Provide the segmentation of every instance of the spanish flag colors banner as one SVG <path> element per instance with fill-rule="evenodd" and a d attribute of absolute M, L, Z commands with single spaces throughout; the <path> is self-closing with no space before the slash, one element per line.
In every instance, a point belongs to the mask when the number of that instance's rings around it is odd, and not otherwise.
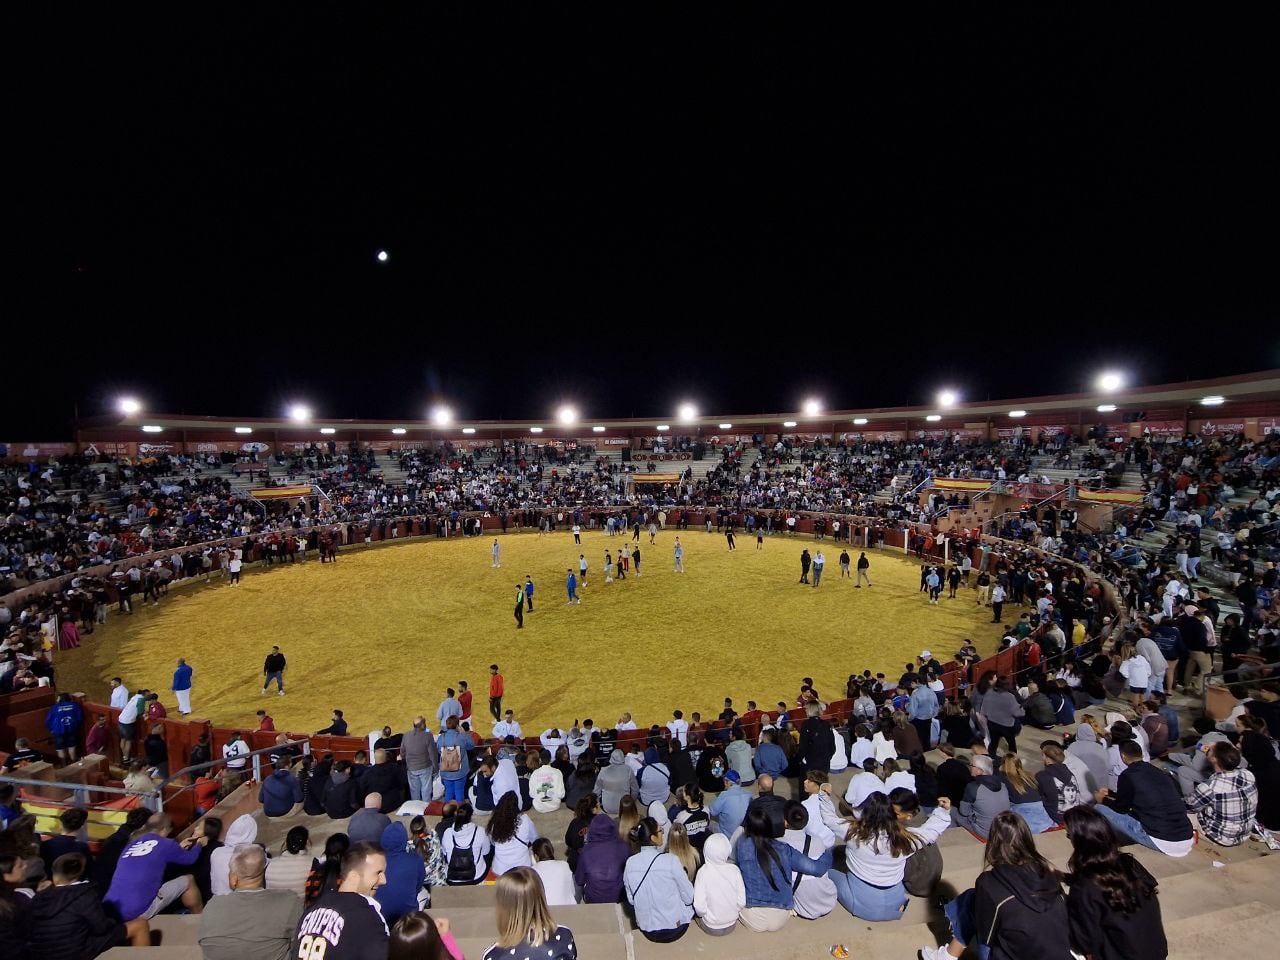
<path fill-rule="evenodd" d="M 933 479 L 932 486 L 937 489 L 967 491 L 982 491 L 992 486 L 993 481 L 985 480 L 961 479 Z"/>
<path fill-rule="evenodd" d="M 1134 504 L 1141 503 L 1147 495 L 1140 491 L 1099 491 L 1077 490 L 1077 498 L 1082 501 L 1104 502 L 1126 504 Z"/>
<path fill-rule="evenodd" d="M 311 487 L 307 485 L 293 485 L 293 486 L 251 489 L 250 494 L 253 498 L 262 500 L 303 497 L 311 495 Z"/>

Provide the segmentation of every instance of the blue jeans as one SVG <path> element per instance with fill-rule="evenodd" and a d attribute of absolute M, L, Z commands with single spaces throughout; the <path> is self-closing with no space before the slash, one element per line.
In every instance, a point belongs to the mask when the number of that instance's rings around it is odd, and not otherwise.
<path fill-rule="evenodd" d="M 283 676 L 281 671 L 267 673 L 263 686 L 264 692 L 273 680 L 277 681 L 279 691 L 284 691 Z"/>
<path fill-rule="evenodd" d="M 460 778 L 456 779 L 443 779 L 445 801 L 453 800 L 459 802 L 464 802 L 466 799 L 466 782 L 465 778 Z"/>
<path fill-rule="evenodd" d="M 417 801 L 431 802 L 432 798 L 432 786 L 434 775 L 434 768 L 426 768 L 422 770 L 408 770 L 408 779 L 411 799 Z"/>
<path fill-rule="evenodd" d="M 1125 838 L 1154 850 L 1159 850 L 1138 820 L 1126 814 L 1119 813 L 1099 802 L 1093 809 L 1106 818 L 1121 836 L 1122 843 Z"/>
<path fill-rule="evenodd" d="M 1054 822 L 1044 807 L 1043 803 L 1037 801 L 1033 803 L 1012 804 L 1010 810 L 1020 816 L 1026 823 L 1032 834 L 1037 834 L 1053 829 Z"/>
<path fill-rule="evenodd" d="M 976 917 L 974 902 L 976 894 L 974 889 L 970 888 L 944 906 L 944 912 L 950 923 L 952 939 L 967 945 L 975 943 L 977 938 Z M 979 960 L 987 960 L 990 954 L 990 947 L 980 943 L 975 945 Z"/>
<path fill-rule="evenodd" d="M 833 868 L 827 874 L 835 885 L 839 902 L 851 914 L 862 919 L 872 921 L 889 921 L 901 919 L 907 903 L 907 895 L 902 882 L 888 889 L 881 889 L 866 883 L 852 874 L 838 871 Z"/>

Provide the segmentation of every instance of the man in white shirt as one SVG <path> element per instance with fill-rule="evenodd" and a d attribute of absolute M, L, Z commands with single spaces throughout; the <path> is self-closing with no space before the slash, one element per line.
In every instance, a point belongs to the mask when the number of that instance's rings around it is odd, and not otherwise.
<path fill-rule="evenodd" d="M 563 746 L 567 746 L 567 741 L 565 735 L 559 728 L 553 727 L 543 732 L 540 736 L 540 742 L 543 748 L 549 752 L 554 760 L 557 750 Z"/>
<path fill-rule="evenodd" d="M 117 677 L 111 679 L 110 703 L 109 704 L 112 709 L 123 709 L 129 700 L 129 691 L 123 684 L 121 678 Z"/>
<path fill-rule="evenodd" d="M 673 718 L 667 725 L 674 739 L 678 740 L 682 749 L 687 748 L 688 723 L 683 718 L 683 713 L 680 709 L 673 711 Z"/>
<path fill-rule="evenodd" d="M 236 731 L 230 735 L 228 742 L 224 746 L 222 752 L 228 771 L 238 774 L 243 778 L 247 762 L 247 756 L 250 752 L 249 746 L 242 738 L 240 732 Z"/>
<path fill-rule="evenodd" d="M 495 723 L 493 730 L 493 735 L 496 740 L 503 741 L 509 736 L 520 739 L 522 735 L 521 726 L 515 719 L 513 710 L 509 709 L 505 711 L 504 720 Z"/>
<path fill-rule="evenodd" d="M 628 712 L 622 715 L 616 726 L 617 731 L 633 730 L 637 729 L 637 725 L 632 718 L 631 714 Z"/>
<path fill-rule="evenodd" d="M 877 765 L 874 760 L 866 760 L 862 771 L 854 775 L 849 782 L 844 798 L 847 804 L 856 812 L 865 799 L 873 793 L 878 792 L 887 794 L 884 783 L 874 771 Z"/>
<path fill-rule="evenodd" d="M 121 750 L 122 761 L 125 765 L 130 761 L 138 718 L 143 709 L 144 697 L 143 692 L 139 691 L 131 697 L 126 696 L 126 700 L 117 719 Z"/>

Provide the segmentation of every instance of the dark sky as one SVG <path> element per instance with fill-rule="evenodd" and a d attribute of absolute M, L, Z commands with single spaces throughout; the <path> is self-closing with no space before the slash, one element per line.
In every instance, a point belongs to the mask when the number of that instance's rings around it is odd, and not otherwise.
<path fill-rule="evenodd" d="M 1277 367 L 1275 76 L 1266 30 L 1235 22 L 1220 38 L 1208 24 L 1128 21 L 1111 9 L 1085 22 L 1046 5 L 892 24 L 804 19 L 802 10 L 682 9 L 659 22 L 650 8 L 607 19 L 587 6 L 550 22 L 542 4 L 489 10 L 483 20 L 459 6 L 260 5 L 211 21 L 66 18 L 14 41 L 30 59 L 17 84 L 9 257 L 15 366 L 0 439 L 52 439 L 66 433 L 71 412 L 100 413 L 124 390 L 167 412 L 273 416 L 293 397 L 309 400 L 321 416 L 413 417 L 441 396 L 463 417 L 538 416 L 570 398 L 589 416 L 666 415 L 687 396 L 709 413 L 793 409 L 811 392 L 836 408 L 923 402 L 944 381 L 977 398 L 1078 390 L 1105 363 L 1148 383 Z"/>

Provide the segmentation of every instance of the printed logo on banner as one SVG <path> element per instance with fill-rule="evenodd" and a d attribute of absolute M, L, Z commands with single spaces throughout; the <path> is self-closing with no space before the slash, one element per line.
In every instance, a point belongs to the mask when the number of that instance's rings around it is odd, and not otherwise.
<path fill-rule="evenodd" d="M 148 455 L 153 454 L 169 453 L 173 451 L 175 447 L 174 443 L 168 442 L 162 443 L 139 443 L 138 446 L 139 453 Z"/>
<path fill-rule="evenodd" d="M 196 444 L 196 451 L 202 453 L 216 453 L 220 451 L 220 446 L 218 443 L 208 442 L 200 442 Z"/>
<path fill-rule="evenodd" d="M 1205 421 L 1200 424 L 1199 433 L 1202 436 L 1211 436 L 1224 435 L 1232 433 L 1243 433 L 1245 425 L 1243 421 L 1237 422 L 1221 422 Z"/>
<path fill-rule="evenodd" d="M 628 445 L 630 442 L 630 438 L 620 437 L 605 437 L 601 442 L 605 445 Z"/>
<path fill-rule="evenodd" d="M 270 445 L 262 441 L 248 441 L 241 445 L 240 450 L 246 454 L 250 454 L 254 453 L 263 454 L 269 451 Z"/>

